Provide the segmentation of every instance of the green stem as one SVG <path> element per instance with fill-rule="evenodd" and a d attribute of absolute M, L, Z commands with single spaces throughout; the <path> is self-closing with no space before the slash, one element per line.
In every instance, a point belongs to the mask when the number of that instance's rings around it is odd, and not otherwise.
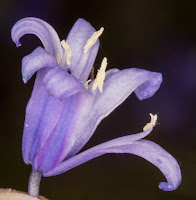
<path fill-rule="evenodd" d="M 32 170 L 29 180 L 28 190 L 28 194 L 33 197 L 35 197 L 39 199 L 39 188 L 42 175 L 39 171 L 34 171 Z"/>

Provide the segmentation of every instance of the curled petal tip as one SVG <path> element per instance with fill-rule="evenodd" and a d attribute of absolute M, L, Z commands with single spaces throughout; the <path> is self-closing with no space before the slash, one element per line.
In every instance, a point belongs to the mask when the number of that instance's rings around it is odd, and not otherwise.
<path fill-rule="evenodd" d="M 31 77 L 39 70 L 42 68 L 46 67 L 48 68 L 52 68 L 56 66 L 57 66 L 57 62 L 55 57 L 51 55 L 42 48 L 41 47 L 37 47 L 32 53 L 26 56 L 22 59 L 22 78 L 24 83 L 26 84 Z"/>
<path fill-rule="evenodd" d="M 20 41 L 17 41 L 16 43 L 15 41 L 16 47 L 20 47 L 22 45 Z"/>
<path fill-rule="evenodd" d="M 157 80 L 161 83 L 163 79 L 162 76 L 162 74 L 161 73 L 157 73 Z"/>
<path fill-rule="evenodd" d="M 25 85 L 28 81 L 27 79 L 28 78 L 24 77 L 22 79 Z"/>
<path fill-rule="evenodd" d="M 161 182 L 159 185 L 159 189 L 163 190 L 164 191 L 172 191 L 176 189 L 176 187 L 174 187 L 166 182 Z"/>
<path fill-rule="evenodd" d="M 142 100 L 152 97 L 154 94 L 159 88 L 161 84 L 162 80 L 162 74 L 160 73 L 151 73 L 148 75 L 146 75 L 150 77 L 149 80 L 148 80 L 138 87 L 135 91 L 136 94 L 139 99 Z"/>

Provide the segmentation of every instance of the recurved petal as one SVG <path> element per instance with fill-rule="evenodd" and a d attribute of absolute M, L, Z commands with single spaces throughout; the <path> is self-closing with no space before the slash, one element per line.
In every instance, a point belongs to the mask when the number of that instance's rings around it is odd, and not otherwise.
<path fill-rule="evenodd" d="M 132 92 L 136 92 L 136 94 L 140 100 L 148 98 L 152 96 L 159 88 L 162 81 L 162 76 L 160 73 L 152 72 L 145 70 L 130 68 L 132 69 L 127 69 L 119 71 L 114 70 L 107 74 L 103 87 L 103 91 L 101 94 L 97 88 L 95 95 L 95 100 L 92 109 L 91 115 L 89 119 L 89 124 L 95 124 L 95 129 L 102 119 L 109 115 L 112 111 L 124 101 Z"/>
<path fill-rule="evenodd" d="M 57 61 L 54 56 L 53 56 L 46 51 L 42 48 L 41 47 L 37 47 L 32 53 L 26 56 L 22 59 L 22 76 L 24 83 L 27 83 L 28 81 L 34 74 L 36 72 L 40 69 L 44 67 L 51 67 L 49 68 L 55 67 L 59 67 Z"/>
<path fill-rule="evenodd" d="M 46 75 L 43 80 L 43 83 L 49 95 L 50 95 L 61 100 L 63 100 L 68 97 L 77 93 L 81 92 L 85 92 L 86 90 L 83 84 L 80 83 L 73 75 L 69 74 L 69 72 L 63 70 L 59 67 L 54 67 L 56 68 L 51 69 Z"/>
<path fill-rule="evenodd" d="M 137 134 L 134 134 L 130 136 L 126 136 L 118 138 L 115 139 L 104 143 L 92 148 L 88 150 L 87 151 L 90 151 L 90 150 L 95 148 L 103 144 L 104 148 L 112 146 L 110 144 L 110 142 L 114 145 L 115 143 L 118 147 L 117 143 L 121 144 L 121 143 L 123 144 L 128 141 L 131 142 L 142 139 L 143 138 L 149 134 L 152 130 L 153 128 L 152 126 L 147 129 L 147 130 Z M 72 160 L 79 160 L 74 158 L 80 156 L 78 155 L 83 155 L 85 152 L 87 152 L 85 151 L 75 156 L 68 159 L 67 157 L 66 157 L 65 161 L 60 164 L 55 169 L 50 172 L 50 170 L 48 173 L 44 173 L 44 176 L 51 176 L 60 174 L 73 168 L 87 161 L 87 160 L 83 162 L 76 164 L 78 165 L 72 164 Z M 128 139 L 130 140 L 127 140 Z M 74 162 L 75 164 L 75 161 Z"/>
<path fill-rule="evenodd" d="M 76 21 L 71 30 L 66 40 L 66 41 L 70 47 L 72 52 L 72 56 L 70 60 L 71 61 L 71 65 L 69 67 L 73 73 L 73 75 L 83 83 L 85 83 L 88 77 L 95 60 L 98 51 L 99 45 L 99 40 L 95 43 L 93 47 L 86 53 L 84 53 L 84 49 L 83 49 L 87 41 L 93 34 L 96 30 L 92 27 L 90 23 L 81 18 Z M 62 67 L 67 64 L 66 63 L 66 51 L 65 54 L 62 59 L 60 63 Z"/>
<path fill-rule="evenodd" d="M 41 41 L 42 42 L 45 49 L 51 54 L 55 56 L 60 55 L 58 56 L 62 56 L 63 51 L 60 43 L 60 40 L 56 32 L 53 27 L 46 22 L 40 19 L 32 17 L 27 17 L 18 21 L 13 27 L 11 31 L 11 35 L 12 39 L 15 43 L 18 46 L 16 47 L 21 46 L 20 39 L 23 35 L 28 34 L 33 34 L 37 36 Z"/>
<path fill-rule="evenodd" d="M 96 146 L 77 155 L 63 162 L 53 170 L 42 176 L 52 176 L 60 174 L 71 169 L 92 159 L 107 153 L 127 153 L 137 155 L 145 159 L 150 162 L 154 165 L 159 168 L 166 178 L 168 182 L 162 182 L 159 184 L 159 188 L 166 191 L 171 191 L 176 189 L 180 185 L 181 181 L 181 171 L 176 159 L 161 147 L 155 143 L 144 139 L 139 140 L 135 140 L 134 135 L 129 135 L 131 136 L 126 136 L 118 138 Z"/>
<path fill-rule="evenodd" d="M 116 69 L 109 70 L 106 74 L 106 78 L 103 87 L 103 91 L 101 94 L 98 88 L 95 92 L 95 98 L 93 106 L 85 128 L 81 135 L 78 135 L 78 139 L 73 148 L 70 156 L 76 154 L 87 142 L 90 138 L 94 132 L 96 128 L 103 118 L 107 116 L 118 106 L 133 92 L 135 91 L 140 100 L 148 98 L 152 96 L 159 88 L 162 81 L 162 76 L 160 73 L 152 72 L 145 70 L 130 68 L 132 69 L 127 69 L 119 71 Z M 89 90 L 93 83 L 93 82 L 89 86 Z"/>

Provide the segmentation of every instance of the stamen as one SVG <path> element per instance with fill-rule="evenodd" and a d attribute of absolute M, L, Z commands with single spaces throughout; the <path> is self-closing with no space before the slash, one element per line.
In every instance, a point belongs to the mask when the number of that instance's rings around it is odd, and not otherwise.
<path fill-rule="evenodd" d="M 71 64 L 70 59 L 72 55 L 70 45 L 69 47 L 68 43 L 66 43 L 64 39 L 63 41 L 62 39 L 61 44 L 63 47 L 67 52 L 68 53 L 66 59 L 67 64 L 70 65 Z"/>
<path fill-rule="evenodd" d="M 151 121 L 151 122 L 146 124 L 143 129 L 143 131 L 145 131 L 150 128 L 152 128 L 156 125 L 157 119 L 157 115 L 156 114 L 154 115 L 150 113 Z"/>
<path fill-rule="evenodd" d="M 57 54 L 56 58 L 59 65 L 61 58 L 58 54 Z"/>
<path fill-rule="evenodd" d="M 87 90 L 88 89 L 88 85 L 90 81 L 91 83 L 91 79 L 88 80 L 88 82 L 87 80 L 85 84 L 84 82 L 84 86 Z"/>
<path fill-rule="evenodd" d="M 85 53 L 95 44 L 97 40 L 101 35 L 103 33 L 104 29 L 102 26 L 99 31 L 94 32 L 92 36 L 90 37 L 86 43 L 86 44 L 83 49 L 84 49 L 84 53 Z"/>
<path fill-rule="evenodd" d="M 97 73 L 96 77 L 92 86 L 92 91 L 93 91 L 98 87 L 101 93 L 103 92 L 103 86 L 105 78 L 105 72 L 107 65 L 107 59 L 105 56 L 101 64 L 101 66 Z"/>
<path fill-rule="evenodd" d="M 90 74 L 90 79 L 92 80 L 96 79 L 94 77 L 94 67 L 92 67 Z"/>

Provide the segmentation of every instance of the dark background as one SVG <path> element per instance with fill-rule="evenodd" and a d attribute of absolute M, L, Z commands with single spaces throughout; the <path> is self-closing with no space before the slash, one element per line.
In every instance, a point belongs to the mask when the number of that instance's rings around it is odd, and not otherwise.
<path fill-rule="evenodd" d="M 31 167 L 23 163 L 21 152 L 21 143 L 25 108 L 31 93 L 33 85 L 33 79 L 26 85 L 22 83 L 20 68 L 22 57 L 28 54 L 41 43 L 35 36 L 26 36 L 21 39 L 23 46 L 17 49 L 11 40 L 10 31 L 15 22 L 24 17 L 31 16 L 38 17 L 50 23 L 57 31 L 61 39 L 65 39 L 67 34 L 77 18 L 82 17 L 91 23 L 97 30 L 102 26 L 106 29 L 100 39 L 101 45 L 95 64 L 96 69 L 105 55 L 108 59 L 108 69 L 116 67 L 121 68 L 136 67 L 161 72 L 164 80 L 160 89 L 153 98 L 139 102 L 134 93 L 120 106 L 100 124 L 93 136 L 84 149 L 88 148 L 105 141 L 125 135 L 140 132 L 143 126 L 150 120 L 149 113 L 158 113 L 158 124 L 147 138 L 159 144 L 176 158 L 181 167 L 183 180 L 179 188 L 172 192 L 164 192 L 158 189 L 158 182 L 166 180 L 157 168 L 143 159 L 136 156 L 124 154 L 109 154 L 95 159 L 69 171 L 61 175 L 42 179 L 41 186 L 41 194 L 52 200 L 60 200 L 64 199 L 71 200 L 79 199 L 84 200 L 118 200 L 141 199 L 152 200 L 156 199 L 181 200 L 191 200 L 196 199 L 196 131 L 195 124 L 196 100 L 195 96 L 196 84 L 196 1 L 192 0 L 185 1 L 151 0 L 143 0 L 115 1 L 109 0 L 101 1 L 33 0 L 0 0 L 0 35 L 1 53 L 0 88 L 1 94 L 0 103 L 1 107 L 0 132 L 0 188 L 12 188 L 23 191 L 27 191 L 27 185 Z"/>

